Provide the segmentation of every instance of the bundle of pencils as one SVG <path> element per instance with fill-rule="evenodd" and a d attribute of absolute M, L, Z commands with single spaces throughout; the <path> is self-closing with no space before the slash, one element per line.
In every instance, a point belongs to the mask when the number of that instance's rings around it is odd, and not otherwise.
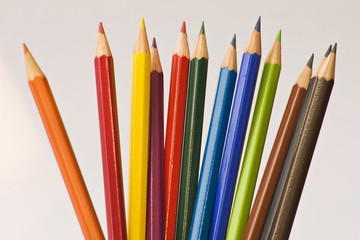
<path fill-rule="evenodd" d="M 150 51 L 144 20 L 141 21 L 132 58 L 132 82 L 129 175 L 130 180 L 128 218 L 127 225 L 124 202 L 123 175 L 120 142 L 114 66 L 113 59 L 102 23 L 99 26 L 94 63 L 98 105 L 108 239 L 154 240 L 161 239 L 287 239 L 290 233 L 330 97 L 334 81 L 337 44 L 331 45 L 311 78 L 314 54 L 310 58 L 292 88 L 253 206 L 252 201 L 281 69 L 281 31 L 279 31 L 265 61 L 246 146 L 245 141 L 261 58 L 261 38 L 259 18 L 243 54 L 236 85 L 237 68 L 236 37 L 235 34 L 222 62 L 200 174 L 198 183 L 208 63 L 209 58 L 203 21 L 191 60 L 188 45 L 186 28 L 183 22 L 172 58 L 169 98 L 165 137 L 164 132 L 164 77 L 157 45 L 154 37 Z M 85 239 L 104 239 L 104 236 L 47 79 L 24 44 L 25 56 L 29 85 L 39 112 Z M 243 149 L 244 155 L 238 183 L 236 182 Z"/>

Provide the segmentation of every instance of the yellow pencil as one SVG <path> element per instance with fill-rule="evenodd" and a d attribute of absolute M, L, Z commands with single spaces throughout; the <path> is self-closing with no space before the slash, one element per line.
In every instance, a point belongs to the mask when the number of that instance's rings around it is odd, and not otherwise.
<path fill-rule="evenodd" d="M 149 120 L 150 81 L 150 72 L 151 60 L 144 20 L 142 18 L 139 30 L 132 58 L 132 88 L 131 111 L 130 149 L 130 184 L 129 217 L 129 239 L 135 240 L 140 239 L 145 239 L 146 225 L 147 182 L 148 158 L 148 142 Z"/>

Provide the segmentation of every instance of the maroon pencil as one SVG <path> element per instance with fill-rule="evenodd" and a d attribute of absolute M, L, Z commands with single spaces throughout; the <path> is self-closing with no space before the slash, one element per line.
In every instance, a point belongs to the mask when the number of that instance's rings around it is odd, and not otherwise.
<path fill-rule="evenodd" d="M 151 51 L 151 64 L 150 87 L 150 98 L 149 131 L 149 145 L 148 178 L 147 212 L 146 231 L 146 239 L 153 240 L 164 239 L 164 217 L 163 206 L 164 200 L 163 195 L 164 183 L 163 179 L 164 171 L 164 144 L 163 109 L 163 75 L 155 38 L 153 40 Z"/>

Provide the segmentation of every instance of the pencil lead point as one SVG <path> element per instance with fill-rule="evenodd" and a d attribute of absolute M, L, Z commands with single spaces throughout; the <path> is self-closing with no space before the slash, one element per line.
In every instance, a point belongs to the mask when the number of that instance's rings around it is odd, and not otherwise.
<path fill-rule="evenodd" d="M 140 28 L 139 29 L 145 28 L 144 18 L 141 19 Z"/>
<path fill-rule="evenodd" d="M 278 33 L 276 37 L 276 41 L 277 39 L 280 43 L 281 41 L 281 28 L 278 32 Z"/>
<path fill-rule="evenodd" d="M 24 54 L 26 55 L 29 51 L 25 43 L 23 43 Z"/>
<path fill-rule="evenodd" d="M 330 53 L 332 48 L 332 45 L 330 45 L 325 54 L 325 58 L 326 56 L 327 58 Z"/>
<path fill-rule="evenodd" d="M 335 43 L 331 51 L 332 52 L 335 54 L 336 54 L 337 48 L 337 43 Z"/>
<path fill-rule="evenodd" d="M 313 53 L 307 63 L 307 66 L 311 69 L 312 69 L 314 56 L 314 53 Z"/>
<path fill-rule="evenodd" d="M 231 44 L 236 50 L 236 34 L 234 34 L 233 38 L 232 39 Z"/>
<path fill-rule="evenodd" d="M 204 21 L 202 21 L 201 29 L 199 35 L 201 34 L 205 34 L 204 23 Z"/>
<path fill-rule="evenodd" d="M 254 29 L 258 32 L 262 31 L 261 30 L 261 17 L 260 15 Z"/>
<path fill-rule="evenodd" d="M 153 48 L 157 49 L 157 46 L 155 37 L 154 36 L 152 44 L 152 48 Z"/>
<path fill-rule="evenodd" d="M 102 22 L 100 22 L 99 25 L 98 32 L 102 34 L 105 34 Z"/>
<path fill-rule="evenodd" d="M 185 21 L 183 21 L 181 29 L 181 33 L 182 32 L 186 34 L 186 26 Z"/>

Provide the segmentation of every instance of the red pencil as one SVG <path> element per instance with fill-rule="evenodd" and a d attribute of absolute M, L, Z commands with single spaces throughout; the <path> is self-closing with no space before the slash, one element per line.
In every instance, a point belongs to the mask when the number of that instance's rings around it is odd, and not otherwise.
<path fill-rule="evenodd" d="M 185 22 L 183 22 L 181 30 L 176 45 L 172 60 L 171 76 L 170 85 L 167 124 L 165 146 L 165 239 L 170 240 L 175 239 L 175 232 L 176 216 L 178 196 L 179 179 L 180 173 L 184 122 L 186 101 L 187 87 L 189 66 L 190 56 L 186 33 Z"/>
<path fill-rule="evenodd" d="M 103 28 L 102 23 L 99 23 L 99 29 L 94 63 L 95 67 L 98 105 L 101 143 L 104 183 L 106 208 L 108 235 L 108 240 L 123 239 L 127 239 L 126 229 L 122 174 L 120 145 L 118 119 L 116 95 L 113 60 L 112 55 Z"/>

